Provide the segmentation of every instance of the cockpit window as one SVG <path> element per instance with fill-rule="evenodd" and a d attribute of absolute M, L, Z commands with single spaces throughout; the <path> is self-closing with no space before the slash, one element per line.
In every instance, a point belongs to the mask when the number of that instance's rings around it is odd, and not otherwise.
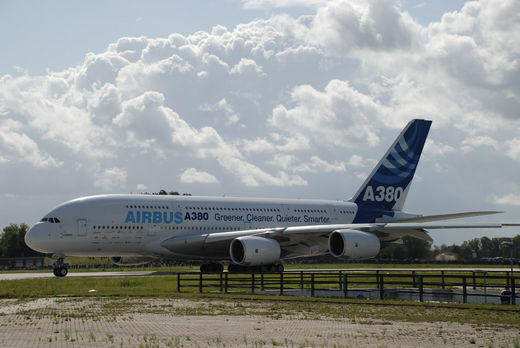
<path fill-rule="evenodd" d="M 58 218 L 54 217 L 46 217 L 39 220 L 42 222 L 59 223 L 60 223 L 60 220 Z"/>

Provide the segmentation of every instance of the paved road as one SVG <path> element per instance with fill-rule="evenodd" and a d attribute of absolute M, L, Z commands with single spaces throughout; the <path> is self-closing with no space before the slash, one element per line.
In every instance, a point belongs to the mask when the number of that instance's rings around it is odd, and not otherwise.
<path fill-rule="evenodd" d="M 143 276 L 151 275 L 157 272 L 145 271 L 135 271 L 113 272 L 79 272 L 69 271 L 67 277 L 120 277 Z M 32 279 L 43 278 L 54 278 L 52 271 L 47 272 L 42 272 L 28 273 L 24 272 L 18 273 L 0 273 L 0 280 Z"/>

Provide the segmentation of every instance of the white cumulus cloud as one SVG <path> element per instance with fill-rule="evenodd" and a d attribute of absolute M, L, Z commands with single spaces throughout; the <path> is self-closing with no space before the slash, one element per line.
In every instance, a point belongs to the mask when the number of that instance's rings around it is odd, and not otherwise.
<path fill-rule="evenodd" d="M 26 134 L 20 132 L 22 125 L 20 122 L 10 119 L 0 120 L 0 163 L 19 162 L 27 162 L 39 168 L 50 167 L 59 167 L 62 163 L 57 161 L 51 156 L 41 152 L 37 143 Z"/>
<path fill-rule="evenodd" d="M 100 52 L 88 53 L 80 64 L 40 75 L 0 76 L 0 181 L 3 192 L 46 191 L 58 187 L 72 197 L 80 187 L 81 192 L 155 190 L 156 182 L 168 182 L 177 191 L 192 178 L 213 184 L 204 187 L 214 193 L 302 196 L 318 197 L 351 195 L 405 124 L 414 117 L 434 120 L 419 170 L 424 181 L 433 180 L 422 194 L 429 197 L 438 193 L 432 187 L 444 187 L 454 193 L 463 185 L 482 188 L 463 194 L 468 203 L 483 202 L 493 195 L 482 187 L 482 178 L 463 172 L 478 158 L 482 175 L 491 182 L 489 189 L 515 181 L 520 159 L 520 33 L 520 2 L 484 0 L 468 2 L 459 10 L 447 13 L 438 21 L 423 27 L 401 8 L 399 0 L 289 0 L 283 1 L 249 0 L 237 6 L 260 9 L 276 9 L 276 14 L 227 28 L 221 25 L 184 35 L 174 32 L 164 37 L 121 37 Z M 307 14 L 297 17 L 284 12 L 284 8 L 304 6 Z M 456 180 L 443 175 L 462 176 L 456 187 Z M 199 168 L 211 168 L 210 175 Z M 179 168 L 189 168 L 178 176 Z M 494 155 L 484 159 L 482 153 Z M 21 171 L 29 165 L 32 171 Z M 436 172 L 441 167 L 449 170 Z"/>
<path fill-rule="evenodd" d="M 103 170 L 96 173 L 96 177 L 94 185 L 99 188 L 110 191 L 116 188 L 126 187 L 127 173 L 124 169 L 113 167 L 111 168 L 107 168 Z"/>
<path fill-rule="evenodd" d="M 217 184 L 219 183 L 218 179 L 213 175 L 207 172 L 203 171 L 198 171 L 194 168 L 188 168 L 182 172 L 179 176 L 181 182 L 190 184 L 193 183 L 198 183 Z"/>

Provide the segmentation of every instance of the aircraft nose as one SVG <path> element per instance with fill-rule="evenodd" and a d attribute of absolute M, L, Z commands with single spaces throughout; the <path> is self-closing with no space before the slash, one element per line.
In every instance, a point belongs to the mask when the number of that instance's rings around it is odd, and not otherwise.
<path fill-rule="evenodd" d="M 48 250 L 49 238 L 46 223 L 39 222 L 32 227 L 26 234 L 24 239 L 26 244 L 32 249 L 44 253 L 48 253 L 52 251 Z"/>

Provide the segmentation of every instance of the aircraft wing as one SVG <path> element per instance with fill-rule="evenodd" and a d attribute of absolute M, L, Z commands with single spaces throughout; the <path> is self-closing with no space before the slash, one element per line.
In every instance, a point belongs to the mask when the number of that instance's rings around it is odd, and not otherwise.
<path fill-rule="evenodd" d="M 501 211 L 475 211 L 471 212 L 467 212 L 447 214 L 437 215 L 420 216 L 411 218 L 395 219 L 383 221 L 383 220 L 379 222 L 383 222 L 429 222 L 446 220 L 478 216 L 495 214 L 504 213 Z"/>
<path fill-rule="evenodd" d="M 213 243 L 245 236 L 249 236 L 253 235 L 262 237 L 271 238 L 282 241 L 298 240 L 312 235 L 321 236 L 328 236 L 331 232 L 339 230 L 356 230 L 373 233 L 380 237 L 385 233 L 387 238 L 379 238 L 386 240 L 395 240 L 400 238 L 405 235 L 410 235 L 417 238 L 431 241 L 430 236 L 424 237 L 428 229 L 494 228 L 499 228 L 513 226 L 520 226 L 520 224 L 490 223 L 422 223 L 400 222 L 389 222 L 387 223 L 336 224 L 296 226 L 288 227 L 272 228 L 215 233 L 207 234 L 206 243 Z"/>
<path fill-rule="evenodd" d="M 427 230 L 435 229 L 488 228 L 501 228 L 505 226 L 520 226 L 519 224 L 483 223 L 427 223 L 393 222 L 391 223 L 377 223 L 355 224 L 322 225 L 306 226 L 287 227 L 283 232 L 278 231 L 268 232 L 263 232 L 269 237 L 276 239 L 279 235 L 291 238 L 290 236 L 301 235 L 317 234 L 325 236 L 334 231 L 341 230 L 355 230 L 372 233 L 378 236 L 381 241 L 395 241 L 407 235 L 420 239 L 428 241 L 432 241 L 431 237 L 427 234 Z"/>
<path fill-rule="evenodd" d="M 340 230 L 355 230 L 374 234 L 382 241 L 396 241 L 405 236 L 409 236 L 427 241 L 433 241 L 426 231 L 433 229 L 501 228 L 507 226 L 520 226 L 520 224 L 490 223 L 417 222 L 410 222 L 390 222 L 343 224 L 312 225 L 270 228 L 223 232 L 219 232 L 196 235 L 187 235 L 170 238 L 161 242 L 162 246 L 173 252 L 181 254 L 206 256 L 210 254 L 221 256 L 228 255 L 231 242 L 236 238 L 250 236 L 262 237 L 277 240 L 286 255 L 301 254 L 300 250 L 315 250 L 320 253 L 326 252 L 328 247 L 327 243 L 330 233 Z M 439 221 L 442 215 L 421 218 L 427 220 Z M 458 217 L 481 215 L 477 213 L 460 213 Z M 454 218 L 458 214 L 449 214 Z"/>

